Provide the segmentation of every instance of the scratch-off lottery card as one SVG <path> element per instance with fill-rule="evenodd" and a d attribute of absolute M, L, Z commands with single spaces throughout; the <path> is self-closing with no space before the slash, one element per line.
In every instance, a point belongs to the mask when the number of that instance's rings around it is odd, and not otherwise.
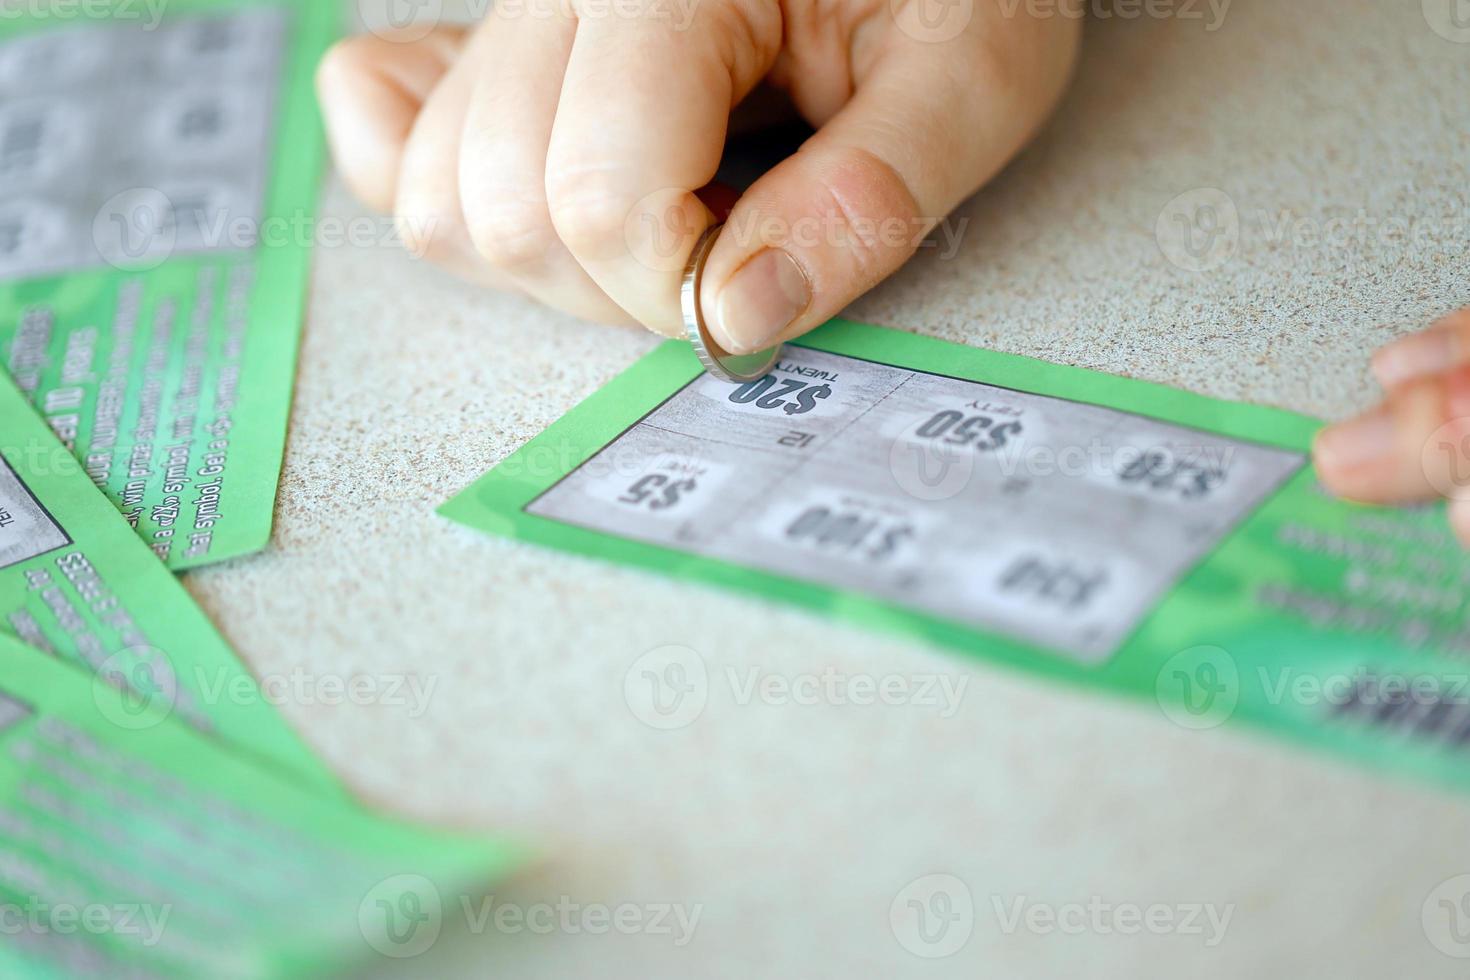
<path fill-rule="evenodd" d="M 1470 787 L 1470 638 L 1463 601 L 1470 565 L 1445 526 L 1441 507 L 1390 511 L 1331 500 L 1315 481 L 1307 455 L 1318 422 L 1281 410 L 1214 400 L 1173 389 L 836 320 L 788 347 L 766 376 L 735 386 L 703 374 L 686 344 L 663 344 L 445 506 L 445 516 L 483 530 L 796 603 L 853 623 L 890 629 L 1066 681 L 1147 698 L 1172 720 L 1193 729 L 1242 720 L 1389 767 Z"/>

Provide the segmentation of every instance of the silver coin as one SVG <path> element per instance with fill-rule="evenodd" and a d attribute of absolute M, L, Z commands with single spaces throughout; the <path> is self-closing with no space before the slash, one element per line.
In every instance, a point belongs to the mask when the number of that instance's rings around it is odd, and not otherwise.
<path fill-rule="evenodd" d="M 681 295 L 682 309 L 686 333 L 697 356 L 709 374 L 724 381 L 740 383 L 757 379 L 765 375 L 775 363 L 782 349 L 780 344 L 754 353 L 741 355 L 727 353 L 710 337 L 699 301 L 704 265 L 723 225 L 715 224 L 705 231 L 694 248 L 683 276 Z"/>

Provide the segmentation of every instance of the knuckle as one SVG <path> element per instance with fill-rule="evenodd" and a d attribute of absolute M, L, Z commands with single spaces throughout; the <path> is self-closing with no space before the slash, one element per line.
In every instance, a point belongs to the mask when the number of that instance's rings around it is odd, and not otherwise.
<path fill-rule="evenodd" d="M 873 285 L 912 255 L 918 246 L 913 231 L 918 221 L 919 208 L 902 177 L 891 165 L 867 150 L 853 149 L 843 154 L 834 166 L 826 168 L 813 190 L 816 206 L 824 210 L 842 229 L 840 244 L 851 266 L 851 275 L 860 284 Z"/>
<path fill-rule="evenodd" d="M 554 176 L 548 178 L 547 189 L 548 209 L 552 225 L 561 240 L 575 256 L 608 257 L 626 252 L 625 227 L 638 199 L 615 188 L 605 179 L 580 175 L 575 177 Z"/>
<path fill-rule="evenodd" d="M 415 255 L 432 259 L 440 258 L 448 253 L 453 224 L 450 209 L 442 203 L 427 197 L 407 196 L 400 198 L 394 216 L 396 231 L 405 248 Z"/>
<path fill-rule="evenodd" d="M 1470 495 L 1470 483 L 1466 474 L 1466 464 L 1470 462 L 1470 368 L 1462 367 L 1440 376 L 1420 379 L 1398 389 L 1389 397 L 1389 411 L 1394 423 L 1398 454 L 1405 463 L 1412 460 L 1418 463 L 1429 486 L 1442 494 L 1459 499 Z"/>
<path fill-rule="evenodd" d="M 759 78 L 764 76 L 779 55 L 786 26 L 781 5 L 747 0 L 710 5 L 697 8 L 699 16 L 710 18 L 705 25 L 721 59 L 735 78 Z"/>
<path fill-rule="evenodd" d="M 1388 401 L 1390 413 L 1403 432 L 1426 434 L 1454 417 L 1455 411 L 1447 376 L 1430 376 L 1417 379 L 1403 386 L 1390 395 Z"/>
<path fill-rule="evenodd" d="M 479 255 L 494 268 L 512 269 L 540 263 L 557 245 L 557 236 L 545 203 L 538 197 L 528 197 L 509 192 L 490 194 L 488 200 L 472 209 L 466 218 L 470 238 Z"/>

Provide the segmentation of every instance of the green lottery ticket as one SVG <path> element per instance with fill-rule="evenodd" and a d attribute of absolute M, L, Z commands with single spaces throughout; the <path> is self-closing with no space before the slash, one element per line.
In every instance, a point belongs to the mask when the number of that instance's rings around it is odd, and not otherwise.
<path fill-rule="evenodd" d="M 259 551 L 269 539 L 295 369 L 322 152 L 311 81 L 315 63 L 335 32 L 336 4 L 225 0 L 89 0 L 82 18 L 75 4 L 40 4 L 35 15 L 0 17 L 0 361 L 150 548 L 176 570 Z"/>
<path fill-rule="evenodd" d="M 704 375 L 686 343 L 663 344 L 443 507 L 442 514 L 474 528 L 796 603 L 860 625 L 889 629 L 1062 680 L 1146 698 L 1174 722 L 1193 729 L 1243 721 L 1401 771 L 1470 788 L 1470 638 L 1464 602 L 1470 567 L 1444 525 L 1442 507 L 1390 511 L 1331 500 L 1316 483 L 1306 454 L 1319 423 L 1303 416 L 837 320 L 789 346 L 771 373 L 736 386 Z"/>
<path fill-rule="evenodd" d="M 319 794 L 223 748 L 150 703 L 0 636 L 0 947 L 0 973 L 8 977 L 296 977 L 346 970 L 383 955 L 400 957 L 422 952 L 438 938 L 449 898 L 487 885 L 520 861 L 519 848 L 504 841 L 423 831 L 370 815 L 337 796 Z"/>
<path fill-rule="evenodd" d="M 0 632 L 14 635 L 33 648 L 78 663 L 152 698 L 165 697 L 190 724 L 292 768 L 317 784 L 333 785 L 330 775 L 284 721 L 174 575 L 151 555 L 10 381 L 0 375 Z"/>

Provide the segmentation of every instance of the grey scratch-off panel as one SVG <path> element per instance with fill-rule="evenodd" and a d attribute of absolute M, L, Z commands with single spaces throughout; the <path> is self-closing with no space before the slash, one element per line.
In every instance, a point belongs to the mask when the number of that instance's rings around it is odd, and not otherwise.
<path fill-rule="evenodd" d="M 126 266 L 155 263 L 168 255 L 253 249 L 259 232 L 288 12 L 263 6 L 226 15 L 174 19 L 150 30 L 140 23 L 77 27 L 26 35 L 0 44 L 0 281 L 55 274 L 111 263 Z"/>
<path fill-rule="evenodd" d="M 790 348 L 767 379 L 736 387 L 702 375 L 527 507 L 534 515 L 867 595 L 1046 647 L 1085 662 L 1104 661 L 1176 582 L 1303 462 L 1303 456 L 1118 411 L 799 348 Z"/>

